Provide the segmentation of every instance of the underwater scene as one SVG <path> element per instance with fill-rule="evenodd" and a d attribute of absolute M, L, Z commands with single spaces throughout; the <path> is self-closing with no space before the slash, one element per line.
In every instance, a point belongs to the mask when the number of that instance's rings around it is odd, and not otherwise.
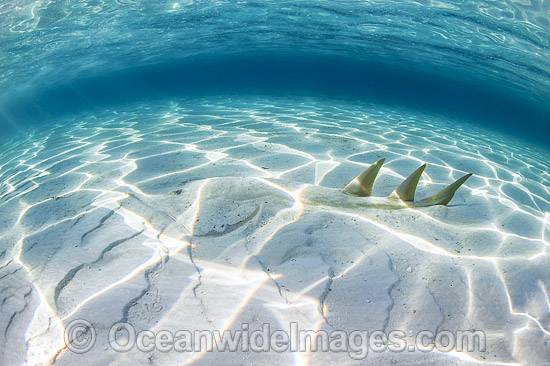
<path fill-rule="evenodd" d="M 0 3 L 0 365 L 550 365 L 550 0 L 437 1 L 433 0 L 242 0 L 5 0 Z"/>

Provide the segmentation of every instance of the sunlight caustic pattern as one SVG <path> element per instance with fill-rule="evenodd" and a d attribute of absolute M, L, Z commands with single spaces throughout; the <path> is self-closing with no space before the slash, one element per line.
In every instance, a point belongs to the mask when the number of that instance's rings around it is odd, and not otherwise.
<path fill-rule="evenodd" d="M 457 126 L 447 119 L 383 107 L 312 99 L 258 98 L 236 99 L 221 97 L 145 104 L 72 118 L 8 143 L 0 162 L 0 309 L 0 335 L 6 339 L 2 357 L 12 363 L 68 365 L 89 360 L 115 362 L 208 364 L 221 355 L 214 353 L 118 353 L 109 349 L 106 335 L 111 324 L 124 320 L 140 330 L 214 330 L 239 329 L 242 322 L 257 330 L 266 322 L 287 332 L 291 322 L 298 322 L 301 329 L 382 330 L 483 330 L 487 336 L 487 351 L 468 354 L 445 353 L 369 354 L 384 361 L 404 357 L 419 363 L 448 357 L 461 364 L 491 363 L 530 364 L 550 359 L 550 253 L 550 198 L 548 156 L 515 140 L 466 125 Z M 427 162 L 418 190 L 427 197 L 467 172 L 475 173 L 457 193 L 450 205 L 395 211 L 307 205 L 299 196 L 307 185 L 341 189 L 364 168 L 384 156 L 386 162 L 375 185 L 375 195 L 387 195 L 414 168 Z M 88 353 L 79 356 L 64 348 L 63 329 L 72 319 L 87 319 L 98 331 L 97 345 Z M 275 353 L 246 356 L 253 363 L 254 357 L 298 365 L 353 364 L 346 353 Z M 222 357 L 229 362 L 243 355 L 225 353 Z"/>

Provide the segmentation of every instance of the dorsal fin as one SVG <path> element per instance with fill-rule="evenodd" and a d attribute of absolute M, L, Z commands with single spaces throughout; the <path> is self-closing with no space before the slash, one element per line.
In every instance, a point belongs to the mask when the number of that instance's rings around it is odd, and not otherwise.
<path fill-rule="evenodd" d="M 403 201 L 414 201 L 415 193 L 419 180 L 427 164 L 424 164 L 417 169 L 403 182 L 395 189 L 389 197 L 392 199 L 395 199 Z"/>
<path fill-rule="evenodd" d="M 355 178 L 345 187 L 343 191 L 348 194 L 356 196 L 361 196 L 363 197 L 372 195 L 372 187 L 380 169 L 384 163 L 385 159 L 380 159 L 368 168 Z"/>
<path fill-rule="evenodd" d="M 473 173 L 469 173 L 459 179 L 453 183 L 446 187 L 436 194 L 419 202 L 420 203 L 428 205 L 447 205 L 453 197 L 456 191 Z"/>

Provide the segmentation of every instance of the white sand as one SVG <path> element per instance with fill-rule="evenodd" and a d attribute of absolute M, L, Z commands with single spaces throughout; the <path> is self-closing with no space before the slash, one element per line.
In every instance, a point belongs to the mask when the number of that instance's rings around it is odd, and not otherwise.
<path fill-rule="evenodd" d="M 0 364 L 157 364 L 264 364 L 268 365 L 391 364 L 543 364 L 550 359 L 550 257 L 550 199 L 548 155 L 513 139 L 470 126 L 458 127 L 446 120 L 417 113 L 311 99 L 234 100 L 221 98 L 174 103 L 163 103 L 78 118 L 30 135 L 27 140 L 14 140 L 0 155 L 0 334 L 3 338 Z M 408 334 L 429 331 L 483 330 L 487 338 L 486 352 L 369 352 L 366 361 L 355 361 L 345 352 L 150 352 L 117 353 L 108 346 L 107 335 L 111 324 L 125 320 L 138 330 L 239 330 L 244 322 L 259 330 L 264 322 L 288 332 L 292 321 L 303 330 L 385 331 L 402 330 Z M 448 205 L 417 209 L 387 210 L 305 204 L 299 194 L 309 184 L 339 190 L 366 167 L 383 156 L 387 159 L 373 190 L 376 196 L 386 196 L 423 161 L 428 165 L 417 190 L 417 198 L 428 197 L 467 172 L 474 173 Z M 85 319 L 94 325 L 97 335 L 95 346 L 86 354 L 75 354 L 64 347 L 63 330 L 74 319 Z"/>

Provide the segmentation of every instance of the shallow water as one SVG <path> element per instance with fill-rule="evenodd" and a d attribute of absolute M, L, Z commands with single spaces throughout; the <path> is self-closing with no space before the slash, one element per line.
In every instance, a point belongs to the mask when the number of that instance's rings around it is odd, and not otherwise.
<path fill-rule="evenodd" d="M 547 157 L 519 141 L 470 125 L 459 127 L 448 119 L 397 108 L 314 98 L 216 98 L 148 103 L 68 118 L 58 125 L 34 131 L 27 141 L 11 142 L 10 153 L 2 161 L 2 242 L 6 244 L 2 272 L 10 277 L 3 290 L 11 296 L 9 310 L 26 313 L 16 305 L 26 303 L 35 310 L 8 323 L 8 332 L 29 338 L 29 363 L 47 359 L 63 348 L 63 325 L 74 319 L 86 319 L 101 329 L 122 319 L 138 329 L 239 329 L 239 323 L 269 322 L 282 330 L 296 320 L 302 329 L 377 330 L 483 329 L 487 337 L 487 352 L 469 354 L 383 353 L 371 357 L 423 364 L 482 361 L 490 353 L 493 362 L 542 362 L 548 358 L 546 342 L 549 324 L 547 283 L 550 208 Z M 429 196 L 467 171 L 475 174 L 457 193 L 450 205 L 400 211 L 366 210 L 302 205 L 299 193 L 304 184 L 340 188 L 379 157 L 388 159 L 374 188 L 375 195 L 385 196 L 422 162 L 429 163 L 416 195 Z M 104 333 L 90 352 L 80 355 L 62 350 L 55 363 L 70 364 L 79 359 L 145 363 L 150 355 L 136 351 L 122 354 L 109 350 Z M 353 362 L 347 353 L 252 354 L 249 362 L 316 364 Z M 216 354 L 180 354 L 154 353 L 159 365 L 188 359 L 200 363 L 218 362 Z M 4 356 L 12 362 L 24 355 L 25 344 L 14 340 L 6 343 L 18 351 Z M 232 353 L 223 359 L 237 362 L 243 356 Z"/>
<path fill-rule="evenodd" d="M 487 124 L 546 143 L 540 136 L 549 134 L 550 97 L 549 6 L 547 1 L 534 0 L 486 1 L 344 1 L 328 4 L 324 1 L 172 1 L 83 1 L 17 0 L 0 5 L 0 39 L 4 51 L 0 53 L 1 123 L 16 127 L 64 112 L 108 104 L 184 94 L 231 92 L 244 93 L 335 93 L 341 95 L 359 94 L 370 100 L 387 101 L 391 104 L 411 104 L 421 108 L 435 108 L 449 115 L 475 118 L 478 123 Z M 526 122 L 531 128 L 521 128 Z"/>
<path fill-rule="evenodd" d="M 366 363 L 436 365 L 504 364 L 541 365 L 550 361 L 550 173 L 547 137 L 550 132 L 550 4 L 546 1 L 342 1 L 227 2 L 223 1 L 10 1 L 0 5 L 0 333 L 0 365 L 77 364 L 196 364 L 353 365 Z M 118 350 L 109 341 L 113 324 L 123 321 L 139 332 L 216 331 L 260 330 L 264 324 L 291 335 L 293 322 L 302 330 L 351 334 L 356 331 L 404 332 L 405 349 L 356 355 L 354 350 L 251 351 L 221 352 L 164 350 L 158 340 L 155 349 Z M 380 158 L 387 159 L 374 186 L 374 196 L 387 197 L 418 165 L 428 164 L 418 186 L 417 199 L 429 197 L 468 172 L 473 174 L 446 206 L 396 210 L 357 204 L 334 204 L 343 186 Z M 462 350 L 457 347 L 422 350 L 415 337 L 423 331 L 442 334 L 468 330 L 484 332 L 486 349 Z M 308 190 L 317 190 L 330 199 L 318 202 L 306 198 Z"/>

